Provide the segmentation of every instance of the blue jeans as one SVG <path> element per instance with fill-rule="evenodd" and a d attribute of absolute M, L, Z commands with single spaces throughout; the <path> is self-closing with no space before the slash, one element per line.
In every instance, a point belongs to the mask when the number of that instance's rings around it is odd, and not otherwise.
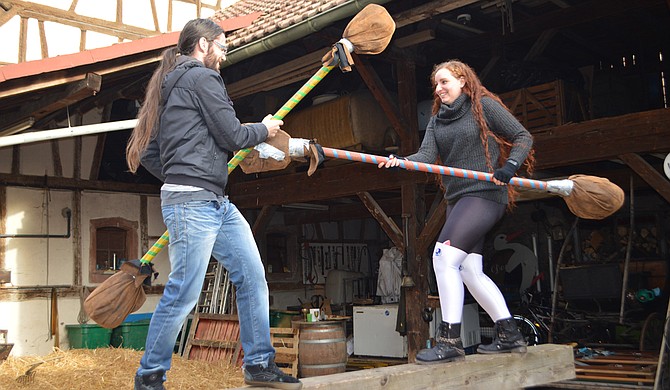
<path fill-rule="evenodd" d="M 264 366 L 275 353 L 271 343 L 269 331 L 269 294 L 262 261 L 249 225 L 237 208 L 227 199 L 206 191 L 162 193 L 162 208 L 163 218 L 169 232 L 169 252 L 171 271 L 162 296 L 152 316 L 147 336 L 145 352 L 141 360 L 137 375 L 145 375 L 170 369 L 176 339 L 183 323 L 199 299 L 210 256 L 218 260 L 227 270 L 236 289 L 236 299 L 240 329 L 240 337 L 244 353 L 244 363 L 252 365 L 260 364 Z M 172 201 L 165 201 L 168 193 Z"/>

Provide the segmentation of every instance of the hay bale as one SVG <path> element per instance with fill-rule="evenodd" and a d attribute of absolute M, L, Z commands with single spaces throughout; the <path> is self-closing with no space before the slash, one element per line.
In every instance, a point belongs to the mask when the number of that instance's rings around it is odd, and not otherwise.
<path fill-rule="evenodd" d="M 132 388 L 134 376 L 143 352 L 125 348 L 101 348 L 99 349 L 74 349 L 66 351 L 57 349 L 51 354 L 41 357 L 36 356 L 10 357 L 0 366 L 0 389 L 20 388 L 43 389 L 94 390 Z M 243 374 L 240 369 L 221 362 L 210 362 L 187 360 L 174 355 L 172 367 L 168 374 L 167 389 L 197 390 L 202 389 L 224 389 L 244 386 Z M 33 364 L 48 359 L 54 359 L 45 362 L 34 369 L 34 375 L 30 384 L 21 386 L 15 379 L 24 374 Z"/>

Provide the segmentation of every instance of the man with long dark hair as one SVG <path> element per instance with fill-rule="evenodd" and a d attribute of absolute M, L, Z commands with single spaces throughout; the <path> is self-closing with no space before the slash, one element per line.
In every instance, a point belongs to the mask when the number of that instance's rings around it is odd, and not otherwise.
<path fill-rule="evenodd" d="M 252 147 L 276 135 L 283 122 L 266 115 L 261 123 L 241 124 L 236 116 L 219 71 L 227 50 L 225 33 L 221 27 L 210 19 L 196 19 L 188 22 L 180 34 L 177 46 L 166 51 L 147 88 L 146 97 L 138 116 L 138 121 L 127 146 L 127 162 L 131 171 L 135 172 L 141 164 L 164 182 L 161 191 L 161 206 L 164 221 L 169 233 L 169 252 L 171 271 L 162 296 L 152 316 L 146 342 L 146 349 L 135 377 L 135 390 L 164 389 L 163 383 L 170 368 L 174 345 L 182 324 L 197 302 L 211 256 L 227 269 L 235 287 L 241 340 L 244 351 L 244 375 L 246 384 L 284 389 L 299 389 L 303 386 L 299 380 L 283 373 L 274 363 L 275 351 L 271 343 L 269 329 L 269 294 L 262 261 L 249 224 L 224 193 L 228 177 L 227 162 L 229 155 L 236 150 Z"/>

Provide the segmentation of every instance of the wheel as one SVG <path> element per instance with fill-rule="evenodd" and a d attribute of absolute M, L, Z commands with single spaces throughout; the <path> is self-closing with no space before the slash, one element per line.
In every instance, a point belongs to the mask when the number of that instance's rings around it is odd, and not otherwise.
<path fill-rule="evenodd" d="M 540 330 L 538 326 L 534 322 L 527 318 L 523 316 L 519 315 L 513 315 L 514 318 L 520 331 L 524 336 L 529 346 L 537 345 L 545 342 Z"/>
<path fill-rule="evenodd" d="M 659 313 L 653 312 L 647 316 L 643 324 L 640 336 L 640 342 L 639 347 L 640 351 L 659 351 L 660 349 L 663 336 L 664 322 Z"/>

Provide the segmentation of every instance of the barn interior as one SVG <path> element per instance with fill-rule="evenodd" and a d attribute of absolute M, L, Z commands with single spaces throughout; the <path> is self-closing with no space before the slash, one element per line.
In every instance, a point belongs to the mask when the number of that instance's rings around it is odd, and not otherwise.
<path fill-rule="evenodd" d="M 626 198 L 620 210 L 601 220 L 577 219 L 560 196 L 522 188 L 515 208 L 490 232 L 485 248 L 485 271 L 502 289 L 511 308 L 532 321 L 551 316 L 557 329 L 537 328 L 537 343 L 576 343 L 586 351 L 608 348 L 664 354 L 668 304 L 670 135 L 669 87 L 670 3 L 660 0 L 622 1 L 535 0 L 375 1 L 386 8 L 397 26 L 388 48 L 378 55 L 354 55 L 352 71 L 332 70 L 285 118 L 284 130 L 294 138 L 314 139 L 323 146 L 378 156 L 413 154 L 420 145 L 431 110 L 433 94 L 429 78 L 434 65 L 457 58 L 475 68 L 484 85 L 499 96 L 533 136 L 536 164 L 532 179 L 544 181 L 564 179 L 576 174 L 604 177 L 622 188 Z M 353 317 L 347 332 L 355 334 L 356 308 L 396 304 L 402 299 L 415 310 L 396 309 L 405 320 L 389 323 L 389 339 L 399 344 L 400 351 L 360 350 L 360 355 L 411 359 L 433 334 L 431 330 L 439 305 L 430 254 L 444 219 L 446 204 L 437 174 L 399 170 L 380 170 L 373 164 L 328 157 L 312 176 L 307 175 L 308 163 L 294 162 L 281 170 L 247 173 L 238 168 L 229 175 L 228 195 L 250 222 L 266 266 L 274 315 L 299 315 L 300 308 L 327 305 L 332 316 Z M 227 32 L 230 54 L 221 72 L 240 121 L 249 123 L 277 110 L 319 69 L 323 55 L 338 41 L 358 6 L 356 1 L 339 1 L 333 11 L 294 6 L 284 12 L 302 17 L 302 23 L 282 28 L 285 14 Z M 103 123 L 134 119 L 163 47 L 147 49 L 53 70 L 42 61 L 43 70 L 0 81 L 0 135 L 7 136 L 53 129 L 92 110 L 104 108 Z M 130 175 L 124 157 L 130 129 L 99 134 L 95 153 L 97 164 L 86 180 L 22 174 L 19 168 L 21 147 L 13 146 L 10 170 L 0 174 L 0 186 L 91 190 L 158 195 L 161 182 L 145 171 Z M 243 1 L 215 13 L 214 19 L 222 21 L 279 7 L 284 1 Z M 380 281 L 384 276 L 386 260 L 398 265 L 402 293 L 380 294 Z M 643 379 L 627 380 L 642 386 L 653 386 L 655 371 Z M 556 309 L 574 321 L 556 321 Z M 159 295 L 162 286 L 152 286 L 148 291 Z M 485 318 L 478 318 L 484 336 Z M 150 244 L 158 237 L 141 238 Z M 5 297 L 13 287 L 5 285 Z"/>

